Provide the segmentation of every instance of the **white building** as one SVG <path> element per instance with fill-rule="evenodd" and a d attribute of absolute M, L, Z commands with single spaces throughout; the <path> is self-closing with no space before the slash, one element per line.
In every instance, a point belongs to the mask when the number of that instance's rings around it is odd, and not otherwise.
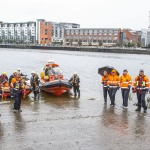
<path fill-rule="evenodd" d="M 52 42 L 59 42 L 64 41 L 64 37 L 65 27 L 64 26 L 59 24 L 59 23 L 52 22 Z"/>
<path fill-rule="evenodd" d="M 75 28 L 80 28 L 80 24 L 72 23 L 61 22 L 58 24 L 65 26 L 65 28 L 72 28 L 70 29 Z"/>
<path fill-rule="evenodd" d="M 142 29 L 142 34 L 141 41 L 142 47 L 145 47 L 149 45 L 150 43 L 150 29 Z"/>
<path fill-rule="evenodd" d="M 27 43 L 32 42 L 30 43 L 35 43 L 36 37 L 36 23 L 34 22 L 28 22 L 12 23 L 8 23 L 0 22 L 0 38 L 3 42 L 4 43 L 15 43 L 13 42 L 19 43 L 23 43 L 23 42 Z"/>
<path fill-rule="evenodd" d="M 64 43 L 64 40 L 65 30 L 69 28 L 71 29 L 76 28 L 80 28 L 80 25 L 79 24 L 71 23 L 67 23 L 63 22 L 57 23 L 53 22 L 52 25 L 52 29 L 53 27 L 52 32 L 52 42 L 59 42 L 63 41 Z"/>

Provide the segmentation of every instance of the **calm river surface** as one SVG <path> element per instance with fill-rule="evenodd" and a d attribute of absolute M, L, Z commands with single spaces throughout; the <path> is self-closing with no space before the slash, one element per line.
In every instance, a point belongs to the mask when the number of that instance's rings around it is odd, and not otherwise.
<path fill-rule="evenodd" d="M 46 93 L 42 93 L 39 101 L 34 102 L 32 98 L 32 94 L 26 99 L 22 101 L 22 108 L 23 112 L 21 113 L 14 114 L 12 110 L 13 106 L 13 102 L 6 104 L 0 104 L 0 150 L 39 150 L 79 150 L 118 150 L 131 149 L 142 150 L 140 149 L 148 150 L 150 141 L 150 111 L 146 114 L 135 112 L 136 107 L 132 105 L 136 102 L 136 94 L 133 95 L 133 99 L 129 101 L 129 106 L 128 110 L 123 110 L 121 107 L 122 101 L 120 89 L 117 93 L 116 100 L 117 107 L 111 109 L 109 105 L 110 103 L 108 99 L 108 105 L 104 105 L 102 91 L 102 87 L 100 83 L 101 76 L 98 73 L 98 68 L 107 65 L 113 66 L 122 74 L 123 69 L 128 69 L 129 73 L 133 79 L 138 75 L 139 69 L 144 69 L 146 75 L 150 76 L 150 55 L 113 54 L 107 53 L 81 52 L 62 51 L 42 50 L 10 49 L 0 49 L 0 72 L 6 71 L 9 76 L 16 68 L 20 68 L 23 74 L 27 74 L 30 79 L 30 71 L 35 70 L 39 75 L 41 69 L 48 61 L 52 57 L 60 66 L 63 72 L 65 78 L 69 79 L 75 70 L 78 74 L 81 81 L 81 95 L 80 99 L 74 99 L 68 96 L 56 97 L 50 95 Z"/>

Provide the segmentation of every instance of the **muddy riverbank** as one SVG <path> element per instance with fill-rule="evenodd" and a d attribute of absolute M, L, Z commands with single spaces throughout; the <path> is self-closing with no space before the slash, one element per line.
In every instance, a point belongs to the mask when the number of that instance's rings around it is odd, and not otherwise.
<path fill-rule="evenodd" d="M 33 101 L 32 94 L 26 99 L 22 100 L 22 108 L 23 112 L 14 114 L 13 111 L 13 101 L 9 99 L 10 103 L 6 104 L 0 104 L 0 150 L 121 150 L 142 150 L 140 149 L 149 150 L 150 132 L 150 113 L 149 108 L 147 114 L 139 113 L 135 112 L 136 107 L 133 105 L 136 101 L 136 96 L 134 93 L 132 100 L 129 101 L 129 108 L 125 110 L 121 108 L 122 103 L 121 90 L 117 91 L 116 100 L 117 107 L 111 109 L 109 98 L 106 106 L 104 103 L 102 89 L 100 82 L 101 77 L 98 73 L 98 68 L 107 65 L 113 65 L 120 73 L 127 68 L 133 80 L 141 68 L 145 69 L 145 74 L 150 77 L 150 59 L 148 55 L 140 55 L 104 53 L 73 51 L 73 52 L 68 51 L 46 50 L 41 49 L 36 51 L 31 49 L 0 49 L 0 72 L 6 71 L 9 76 L 17 68 L 21 68 L 21 72 L 28 75 L 29 79 L 32 70 L 35 70 L 39 74 L 41 69 L 51 56 L 60 66 L 66 79 L 69 79 L 75 70 L 80 77 L 81 81 L 80 85 L 81 93 L 80 99 L 75 99 L 67 96 L 55 97 L 46 93 L 41 93 L 40 100 L 38 101 Z M 149 93 L 146 97 L 150 97 Z"/>

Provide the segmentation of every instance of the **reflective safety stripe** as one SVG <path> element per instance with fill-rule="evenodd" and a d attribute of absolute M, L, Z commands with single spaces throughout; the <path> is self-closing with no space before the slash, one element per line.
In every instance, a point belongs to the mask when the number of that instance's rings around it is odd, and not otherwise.
<path fill-rule="evenodd" d="M 107 86 L 102 86 L 105 87 L 109 87 Z"/>
<path fill-rule="evenodd" d="M 130 82 L 120 82 L 124 84 L 128 84 Z"/>
<path fill-rule="evenodd" d="M 3 90 L 1 91 L 4 91 L 4 87 L 0 88 Z"/>
<path fill-rule="evenodd" d="M 110 83 L 119 83 L 119 81 L 107 81 Z"/>
<path fill-rule="evenodd" d="M 130 89 L 127 87 L 121 87 L 121 89 Z"/>
<path fill-rule="evenodd" d="M 119 86 L 108 86 L 111 88 L 117 88 Z"/>
<path fill-rule="evenodd" d="M 147 87 L 139 88 L 138 86 L 137 89 L 142 89 L 140 90 L 145 89 L 150 89 Z"/>

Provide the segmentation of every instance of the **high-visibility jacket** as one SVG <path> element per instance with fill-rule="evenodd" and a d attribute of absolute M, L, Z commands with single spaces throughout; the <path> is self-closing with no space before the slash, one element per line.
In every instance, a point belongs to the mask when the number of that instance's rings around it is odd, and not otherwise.
<path fill-rule="evenodd" d="M 124 75 L 123 74 L 120 78 L 120 87 L 123 89 L 129 89 L 129 86 L 133 85 L 132 84 L 132 79 L 130 75 L 128 74 Z"/>
<path fill-rule="evenodd" d="M 108 83 L 108 87 L 112 88 L 116 88 L 119 87 L 120 82 L 119 77 L 118 75 L 109 75 L 107 85 Z"/>
<path fill-rule="evenodd" d="M 17 81 L 16 78 L 12 78 L 10 85 L 11 88 L 13 88 L 13 84 Z"/>
<path fill-rule="evenodd" d="M 107 75 L 102 76 L 102 78 L 101 82 L 103 85 L 103 87 L 108 87 L 108 80 L 109 74 L 105 74 Z"/>
<path fill-rule="evenodd" d="M 22 82 L 20 81 L 22 80 L 18 81 L 17 81 L 13 84 L 14 88 L 14 89 L 19 90 L 23 90 L 25 88 L 25 84 Z"/>
<path fill-rule="evenodd" d="M 149 89 L 150 86 L 148 77 L 144 75 L 142 76 L 141 77 L 140 75 L 136 77 L 134 83 L 133 84 L 133 88 L 140 89 L 141 90 L 145 89 Z"/>

